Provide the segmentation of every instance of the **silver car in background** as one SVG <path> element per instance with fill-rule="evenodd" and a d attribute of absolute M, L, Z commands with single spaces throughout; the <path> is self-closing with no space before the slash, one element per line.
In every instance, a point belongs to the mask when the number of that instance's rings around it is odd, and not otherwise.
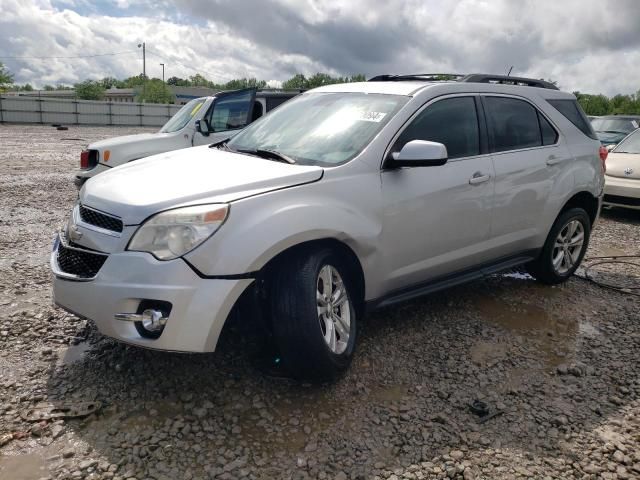
<path fill-rule="evenodd" d="M 566 281 L 580 264 L 600 209 L 604 180 L 599 141 L 574 97 L 540 80 L 478 75 L 442 82 L 427 76 L 379 76 L 376 81 L 325 86 L 300 95 L 248 126 L 230 141 L 158 155 L 104 173 L 83 186 L 67 226 L 59 233 L 51 259 L 55 303 L 95 322 L 101 333 L 136 346 L 175 351 L 213 352 L 226 319 L 248 292 L 265 315 L 285 366 L 298 378 L 326 378 L 346 369 L 354 353 L 358 328 L 365 312 L 522 264 L 539 281 L 551 284 Z"/>

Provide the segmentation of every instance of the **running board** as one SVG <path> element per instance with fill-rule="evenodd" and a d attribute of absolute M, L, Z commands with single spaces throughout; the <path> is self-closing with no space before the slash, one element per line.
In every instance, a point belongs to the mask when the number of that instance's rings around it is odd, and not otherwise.
<path fill-rule="evenodd" d="M 455 286 L 477 280 L 514 267 L 522 265 L 537 258 L 539 251 L 535 250 L 515 256 L 503 259 L 497 262 L 483 265 L 473 269 L 464 270 L 453 274 L 443 276 L 430 281 L 394 291 L 387 295 L 381 298 L 367 301 L 365 307 L 367 312 L 369 312 L 386 307 Z"/>

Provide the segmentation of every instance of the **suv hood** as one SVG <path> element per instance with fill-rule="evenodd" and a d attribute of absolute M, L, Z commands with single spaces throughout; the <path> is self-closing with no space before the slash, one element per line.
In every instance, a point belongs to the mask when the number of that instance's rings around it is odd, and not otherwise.
<path fill-rule="evenodd" d="M 151 141 L 156 140 L 165 135 L 158 132 L 154 133 L 145 133 L 121 136 L 93 142 L 87 147 L 90 149 L 100 150 L 123 146 L 140 142 Z"/>
<path fill-rule="evenodd" d="M 172 208 L 195 204 L 229 202 L 261 193 L 317 181 L 323 176 L 323 169 L 315 166 L 292 165 L 237 153 L 223 151 L 204 146 L 174 151 L 153 156 L 115 168 L 90 179 L 80 191 L 80 203 L 120 217 L 126 225 L 136 225 L 157 212 Z"/>

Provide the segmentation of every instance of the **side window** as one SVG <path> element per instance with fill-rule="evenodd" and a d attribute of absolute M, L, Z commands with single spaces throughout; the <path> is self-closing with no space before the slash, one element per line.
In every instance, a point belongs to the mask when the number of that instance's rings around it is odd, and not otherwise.
<path fill-rule="evenodd" d="M 446 146 L 449 159 L 478 155 L 480 154 L 478 122 L 474 97 L 457 97 L 438 101 L 422 111 L 400 135 L 394 146 L 393 151 L 397 152 L 408 142 L 414 140 L 424 140 L 442 143 Z"/>
<path fill-rule="evenodd" d="M 245 91 L 237 94 L 233 94 L 216 99 L 208 120 L 209 126 L 211 131 L 216 132 L 239 129 L 243 128 L 247 123 L 249 116 L 249 109 L 251 106 L 253 91 Z"/>
<path fill-rule="evenodd" d="M 542 138 L 537 111 L 533 106 L 522 100 L 504 97 L 484 97 L 484 103 L 488 123 L 490 144 L 493 152 L 499 152 L 534 147 L 542 145 Z"/>
<path fill-rule="evenodd" d="M 551 100 L 547 99 L 548 102 L 588 137 L 597 140 L 598 138 L 584 112 L 577 101 L 571 99 Z"/>
<path fill-rule="evenodd" d="M 542 137 L 543 145 L 552 145 L 556 143 L 558 139 L 558 134 L 554 128 L 546 118 L 538 111 L 538 116 Z"/>

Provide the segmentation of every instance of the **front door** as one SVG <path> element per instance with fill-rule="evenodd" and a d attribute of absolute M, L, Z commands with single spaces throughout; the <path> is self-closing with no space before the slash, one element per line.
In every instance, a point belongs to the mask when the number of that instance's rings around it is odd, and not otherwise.
<path fill-rule="evenodd" d="M 216 143 L 232 136 L 251 122 L 256 91 L 255 87 L 231 92 L 223 92 L 217 95 L 212 105 L 201 120 L 201 124 L 208 127 L 208 135 L 204 135 L 200 132 L 195 132 L 193 139 L 193 146 Z"/>
<path fill-rule="evenodd" d="M 391 153 L 399 151 L 406 142 L 417 139 L 441 142 L 447 147 L 449 160 L 444 166 L 386 169 L 382 171 L 383 227 L 383 251 L 390 252 L 385 258 L 387 280 L 385 290 L 390 291 L 431 280 L 444 275 L 457 272 L 486 261 L 486 244 L 489 240 L 494 182 L 494 173 L 491 157 L 485 153 L 486 145 L 479 124 L 476 97 L 463 95 L 439 99 L 422 109 L 399 135 L 393 144 Z"/>

